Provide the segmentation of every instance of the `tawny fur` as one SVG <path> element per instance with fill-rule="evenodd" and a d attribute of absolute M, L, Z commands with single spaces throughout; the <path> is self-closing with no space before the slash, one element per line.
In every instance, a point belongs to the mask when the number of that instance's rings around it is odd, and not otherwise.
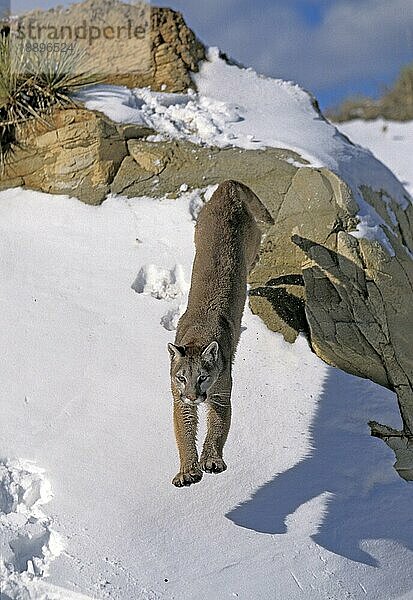
<path fill-rule="evenodd" d="M 222 472 L 226 467 L 223 457 L 223 450 L 230 426 L 231 416 L 230 398 L 232 385 L 231 368 L 240 335 L 241 320 L 246 300 L 248 273 L 257 260 L 262 234 L 257 222 L 268 224 L 272 222 L 271 217 L 256 195 L 243 184 L 233 181 L 226 181 L 219 186 L 208 203 L 200 211 L 195 230 L 195 252 L 187 310 L 179 320 L 174 344 L 168 345 L 171 356 L 171 385 L 174 402 L 174 428 L 180 460 L 180 470 L 173 480 L 175 486 L 189 485 L 201 480 L 203 471 Z M 197 403 L 205 400 L 208 406 L 207 433 L 199 461 L 196 445 L 197 417 Z M 200 383 L 200 373 L 207 381 Z"/>

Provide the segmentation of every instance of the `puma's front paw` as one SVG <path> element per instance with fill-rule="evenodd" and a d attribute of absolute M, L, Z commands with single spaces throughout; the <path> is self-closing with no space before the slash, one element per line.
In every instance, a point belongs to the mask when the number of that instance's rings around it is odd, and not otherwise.
<path fill-rule="evenodd" d="M 220 473 L 226 470 L 227 466 L 222 458 L 215 456 L 203 457 L 201 456 L 200 462 L 200 466 L 203 471 L 210 473 Z"/>
<path fill-rule="evenodd" d="M 172 479 L 172 484 L 178 487 L 190 486 L 190 485 L 198 482 L 202 479 L 203 473 L 197 464 L 193 464 L 187 469 L 183 469 Z"/>

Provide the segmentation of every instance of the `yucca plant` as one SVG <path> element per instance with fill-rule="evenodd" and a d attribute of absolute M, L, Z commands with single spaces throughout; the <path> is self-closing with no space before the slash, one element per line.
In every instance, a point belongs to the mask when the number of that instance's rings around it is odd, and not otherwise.
<path fill-rule="evenodd" d="M 18 142 L 18 135 L 21 128 L 32 122 L 41 122 L 48 126 L 47 117 L 53 107 L 58 106 L 63 108 L 77 105 L 71 95 L 82 87 L 95 83 L 101 80 L 98 74 L 82 70 L 81 65 L 85 63 L 85 51 L 62 52 L 54 53 L 26 52 L 23 43 L 19 43 L 9 37 L 0 37 L 0 162 L 3 166 L 7 156 Z"/>

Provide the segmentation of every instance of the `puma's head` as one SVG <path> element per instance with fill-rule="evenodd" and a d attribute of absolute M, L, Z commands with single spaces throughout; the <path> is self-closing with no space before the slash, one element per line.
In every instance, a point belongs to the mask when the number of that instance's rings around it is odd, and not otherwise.
<path fill-rule="evenodd" d="M 208 391 L 217 380 L 220 374 L 221 368 L 219 357 L 219 346 L 216 341 L 212 341 L 205 349 L 196 351 L 191 348 L 183 346 L 179 346 L 169 343 L 168 348 L 171 358 L 171 373 L 172 381 L 180 393 L 181 400 L 187 404 L 193 405 L 197 405 L 206 400 Z"/>

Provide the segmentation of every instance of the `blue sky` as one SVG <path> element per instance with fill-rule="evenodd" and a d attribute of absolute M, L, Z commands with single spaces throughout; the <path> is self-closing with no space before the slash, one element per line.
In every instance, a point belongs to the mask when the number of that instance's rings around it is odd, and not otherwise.
<path fill-rule="evenodd" d="M 181 11 L 188 23 L 206 45 L 217 46 L 244 65 L 253 67 L 263 74 L 295 81 L 315 94 L 323 108 L 336 104 L 346 96 L 358 94 L 379 95 L 385 86 L 393 82 L 402 66 L 413 60 L 413 0 L 159 0 L 151 3 L 162 6 L 169 6 Z M 47 7 L 68 2 L 45 0 L 14 0 L 12 4 L 12 12 L 19 12 L 24 8 Z"/>
<path fill-rule="evenodd" d="M 189 0 L 161 0 L 158 4 L 180 10 L 201 39 L 209 45 L 216 45 L 247 66 L 251 66 L 265 74 L 295 81 L 315 94 L 323 108 L 333 105 L 349 95 L 358 94 L 379 95 L 385 86 L 391 84 L 397 76 L 401 66 L 413 60 L 413 0 Z"/>

